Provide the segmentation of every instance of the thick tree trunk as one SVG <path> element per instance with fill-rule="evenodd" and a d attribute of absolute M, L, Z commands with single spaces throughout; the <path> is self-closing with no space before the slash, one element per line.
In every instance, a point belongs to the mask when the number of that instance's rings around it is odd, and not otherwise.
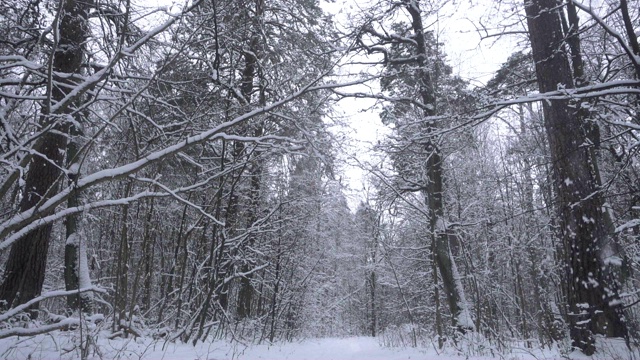
<path fill-rule="evenodd" d="M 609 271 L 610 264 L 619 262 L 620 257 L 611 250 L 615 249 L 615 240 L 609 232 L 603 200 L 598 188 L 597 160 L 589 147 L 588 129 L 575 109 L 580 108 L 579 104 L 573 104 L 568 100 L 549 100 L 543 102 L 545 124 L 553 164 L 554 188 L 558 197 L 559 225 L 566 252 L 570 333 L 573 345 L 589 355 L 595 351 L 594 334 L 600 334 L 610 337 L 627 337 L 627 329 L 625 324 L 614 271 Z M 559 85 L 573 89 L 574 83 L 568 57 L 565 48 L 561 20 L 557 0 L 525 0 L 525 6 L 540 92 L 556 91 Z"/>
<path fill-rule="evenodd" d="M 440 309 L 440 300 L 438 274 L 438 267 L 436 258 L 435 253 L 435 242 L 432 242 L 431 246 L 432 256 L 432 267 L 434 286 L 434 292 L 435 314 L 435 322 L 436 332 L 438 339 L 438 348 L 441 349 L 444 347 L 444 342 L 445 340 L 443 331 L 442 320 L 442 315 Z"/>
<path fill-rule="evenodd" d="M 24 192 L 20 205 L 20 212 L 35 208 L 54 194 L 59 185 L 67 138 L 64 134 L 68 132 L 69 126 L 66 115 L 74 112 L 70 104 L 63 106 L 59 114 L 52 114 L 49 109 L 64 98 L 72 90 L 68 80 L 56 74 L 64 73 L 69 74 L 79 73 L 84 55 L 83 45 L 88 32 L 87 21 L 89 1 L 68 0 L 61 2 L 58 29 L 59 38 L 53 58 L 52 71 L 52 82 L 49 89 L 52 101 L 46 101 L 43 107 L 40 124 L 43 129 L 51 126 L 51 130 L 44 133 L 41 147 L 31 160 L 26 178 Z M 28 233 L 12 245 L 0 290 L 0 300 L 4 301 L 6 306 L 10 307 L 27 302 L 40 294 L 44 280 L 45 270 L 52 225 L 50 224 L 38 228 Z M 37 309 L 39 305 L 35 304 L 32 309 Z"/>

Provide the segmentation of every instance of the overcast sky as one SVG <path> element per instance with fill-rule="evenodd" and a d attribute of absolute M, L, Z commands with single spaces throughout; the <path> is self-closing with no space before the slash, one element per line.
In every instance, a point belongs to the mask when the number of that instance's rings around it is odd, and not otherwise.
<path fill-rule="evenodd" d="M 505 9 L 495 9 L 495 3 L 491 1 L 465 0 L 447 1 L 441 9 L 437 18 L 426 19 L 424 25 L 438 34 L 440 42 L 444 43 L 444 51 L 455 74 L 467 80 L 473 85 L 481 85 L 487 82 L 493 74 L 516 48 L 518 40 L 512 37 L 490 37 L 482 41 L 478 28 L 486 28 L 485 34 L 492 34 L 498 21 L 496 13 Z M 356 161 L 373 161 L 369 148 L 390 132 L 380 121 L 377 109 L 370 109 L 374 101 L 363 99 L 348 99 L 340 102 L 340 111 L 346 116 L 351 129 L 345 129 L 354 143 L 345 160 L 349 165 L 343 168 L 346 178 L 344 182 L 352 189 L 347 193 L 352 211 L 366 194 L 366 174 L 355 166 Z M 360 8 L 366 8 L 368 3 L 379 0 L 335 0 L 335 2 L 324 2 L 323 7 L 327 11 L 334 14 L 337 22 L 346 23 L 348 14 L 360 11 Z M 518 28 L 517 21 L 510 21 L 515 24 L 514 30 Z"/>

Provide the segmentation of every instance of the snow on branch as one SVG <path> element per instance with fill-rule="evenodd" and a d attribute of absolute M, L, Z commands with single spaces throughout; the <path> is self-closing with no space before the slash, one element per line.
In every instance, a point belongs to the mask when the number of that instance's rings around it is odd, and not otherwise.
<path fill-rule="evenodd" d="M 564 88 L 557 90 L 544 93 L 540 93 L 491 102 L 475 111 L 479 112 L 469 116 L 464 114 L 460 114 L 425 117 L 424 121 L 430 122 L 440 120 L 449 119 L 453 117 L 458 118 L 467 119 L 464 122 L 451 128 L 436 131 L 431 134 L 433 136 L 438 136 L 485 121 L 502 110 L 514 105 L 531 103 L 543 101 L 582 99 L 596 98 L 605 96 L 614 95 L 633 94 L 640 95 L 640 80 L 618 80 L 576 88 Z M 628 127 L 631 123 L 623 124 Z"/>
<path fill-rule="evenodd" d="M 0 251 L 6 249 L 14 242 L 31 231 L 37 228 L 74 214 L 97 208 L 116 206 L 125 205 L 144 198 L 153 197 L 166 197 L 170 195 L 166 193 L 145 191 L 138 194 L 124 198 L 109 200 L 98 201 L 77 206 L 78 207 L 68 207 L 48 216 L 39 217 L 26 223 L 24 226 L 17 228 L 20 229 L 0 243 Z"/>
<path fill-rule="evenodd" d="M 387 96 L 381 93 L 374 94 L 370 94 L 362 92 L 357 92 L 349 93 L 343 92 L 336 90 L 332 92 L 341 97 L 348 98 L 346 97 L 359 98 L 366 98 L 386 101 L 393 102 L 403 102 L 411 104 L 421 109 L 426 110 L 433 110 L 433 105 L 423 103 L 410 97 L 393 97 Z"/>
<path fill-rule="evenodd" d="M 572 1 L 572 4 L 588 14 L 608 33 L 616 39 L 621 47 L 622 47 L 632 63 L 636 72 L 639 77 L 640 75 L 640 56 L 635 55 L 633 50 L 626 42 L 624 38 L 621 34 L 606 23 L 601 17 L 596 14 L 590 6 L 587 6 L 577 1 Z"/>
<path fill-rule="evenodd" d="M 42 301 L 50 298 L 66 296 L 71 295 L 78 294 L 91 291 L 92 292 L 106 293 L 106 290 L 95 286 L 84 288 L 76 290 L 63 290 L 51 291 L 41 295 L 27 302 L 9 310 L 6 312 L 0 315 L 0 322 L 5 321 L 25 310 L 34 304 L 38 303 Z M 0 335 L 0 339 L 7 337 Z M 31 329 L 23 329 L 26 330 L 33 330 Z M 4 332 L 0 332 L 1 335 Z"/>
<path fill-rule="evenodd" d="M 171 189 L 167 186 L 154 179 L 146 178 L 136 178 L 136 180 L 146 182 L 154 185 L 158 187 L 163 190 L 172 197 L 182 203 L 194 209 L 200 213 L 205 217 L 211 220 L 216 224 L 221 226 L 225 226 L 224 222 L 220 221 L 213 215 L 209 213 L 202 207 L 181 196 L 176 192 Z"/>
<path fill-rule="evenodd" d="M 80 178 L 76 183 L 63 189 L 36 208 L 32 208 L 17 214 L 0 224 L 0 238 L 6 237 L 10 232 L 17 231 L 0 243 L 0 250 L 6 248 L 28 231 L 74 213 L 94 208 L 128 203 L 134 199 L 129 198 L 103 201 L 67 209 L 50 216 L 42 217 L 42 214 L 51 211 L 67 200 L 73 191 L 82 191 L 96 185 L 128 176 L 137 172 L 156 162 L 161 161 L 170 156 L 175 155 L 195 145 L 211 140 L 234 139 L 258 142 L 258 138 L 235 137 L 225 133 L 226 130 L 243 123 L 255 117 L 272 111 L 294 100 L 307 93 L 357 85 L 370 80 L 364 79 L 342 83 L 319 83 L 330 74 L 329 70 L 291 94 L 279 100 L 255 109 L 200 133 L 189 137 L 175 144 L 151 153 L 140 159 L 118 167 L 101 170 Z M 259 139 L 269 139 L 286 140 L 286 138 L 272 136 Z M 155 196 L 152 194 L 139 194 L 139 196 Z"/>
<path fill-rule="evenodd" d="M 640 219 L 633 219 L 617 227 L 616 226 L 615 233 L 620 233 L 628 229 L 630 229 L 640 225 Z"/>
<path fill-rule="evenodd" d="M 61 321 L 53 324 L 48 324 L 43 326 L 39 326 L 34 328 L 22 328 L 22 327 L 6 329 L 0 331 L 0 339 L 4 339 L 9 337 L 18 336 L 34 336 L 49 333 L 56 330 L 66 329 L 72 326 L 80 326 L 80 318 L 66 318 Z"/>
<path fill-rule="evenodd" d="M 66 95 L 66 96 L 50 108 L 49 113 L 60 113 L 81 96 L 95 87 L 99 83 L 108 77 L 112 70 L 119 61 L 126 57 L 132 56 L 135 52 L 148 42 L 163 32 L 199 5 L 204 0 L 198 0 L 178 14 L 170 14 L 170 18 L 160 25 L 148 31 L 130 46 L 121 48 L 113 57 L 108 64 L 90 76 L 86 77 L 83 82 L 77 85 L 70 91 Z"/>

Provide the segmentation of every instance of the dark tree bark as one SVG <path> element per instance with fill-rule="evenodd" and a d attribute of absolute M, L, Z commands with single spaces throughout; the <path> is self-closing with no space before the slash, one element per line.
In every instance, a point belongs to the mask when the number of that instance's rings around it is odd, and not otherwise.
<path fill-rule="evenodd" d="M 630 45 L 635 55 L 640 55 L 640 47 L 636 33 L 634 30 L 633 24 L 629 14 L 628 5 L 627 0 L 620 0 L 620 7 L 622 15 L 626 33 L 628 38 L 629 45 Z M 640 76 L 640 74 L 636 75 Z"/>
<path fill-rule="evenodd" d="M 116 271 L 115 276 L 116 280 L 116 284 L 114 300 L 114 318 L 112 330 L 114 332 L 121 330 L 120 326 L 125 324 L 127 318 L 126 314 L 128 298 L 129 282 L 129 261 L 130 257 L 129 230 L 129 214 L 130 204 L 125 204 L 122 208 L 121 219 L 122 222 L 119 236 L 118 253 L 116 263 Z M 133 181 L 128 181 L 124 190 L 123 197 L 128 197 L 131 193 L 133 185 Z M 127 335 L 126 330 L 124 330 L 125 338 Z"/>
<path fill-rule="evenodd" d="M 264 11 L 264 0 L 255 0 L 255 16 L 253 20 L 255 28 L 250 40 L 249 46 L 250 52 L 245 53 L 245 67 L 243 73 L 241 92 L 248 105 L 251 101 L 252 93 L 254 90 L 254 80 L 259 74 L 257 55 L 261 53 L 260 44 L 262 39 L 258 30 L 263 26 L 261 24 Z M 260 152 L 254 152 L 253 156 L 254 160 L 250 167 L 250 174 L 249 207 L 247 211 L 246 224 L 247 228 L 251 227 L 253 223 L 257 220 L 257 210 L 259 201 L 261 184 L 262 166 L 255 159 L 260 157 Z M 240 280 L 236 313 L 239 319 L 251 317 L 252 304 L 255 291 L 251 282 L 254 274 L 248 274 L 241 277 Z M 258 137 L 263 135 L 262 125 L 256 123 L 253 136 Z M 245 262 L 241 267 L 241 273 L 248 273 L 251 269 L 251 263 Z M 261 85 L 259 102 L 263 107 L 265 104 L 264 90 Z M 255 241 L 255 235 L 249 233 L 249 238 L 247 242 L 247 248 L 251 247 Z"/>
<path fill-rule="evenodd" d="M 377 322 L 376 309 L 376 275 L 375 271 L 371 271 L 367 280 L 367 284 L 369 288 L 370 313 L 369 331 L 371 336 L 376 337 Z M 375 260 L 375 254 L 374 256 L 374 262 Z"/>
<path fill-rule="evenodd" d="M 236 311 L 239 319 L 247 318 L 251 316 L 253 298 L 255 293 L 254 288 L 251 282 L 254 274 L 248 274 L 240 278 L 240 286 L 238 294 L 238 301 Z M 247 227 L 250 227 L 257 219 L 256 215 L 257 211 L 260 193 L 260 186 L 261 166 L 258 164 L 254 164 L 251 175 L 250 201 L 247 218 Z M 241 273 L 246 273 L 250 272 L 251 268 L 249 263 L 245 262 L 241 268 Z M 255 239 L 255 235 L 249 233 L 248 247 L 253 246 Z"/>
<path fill-rule="evenodd" d="M 452 326 L 461 333 L 474 329 L 470 320 L 463 288 L 456 276 L 456 266 L 450 249 L 449 238 L 446 226 L 443 196 L 444 189 L 443 182 L 443 170 L 441 152 L 436 142 L 430 142 L 425 145 L 429 154 L 425 164 L 426 168 L 425 190 L 427 207 L 429 212 L 432 240 L 435 244 L 434 248 L 436 264 L 441 275 L 444 288 L 452 318 Z M 411 17 L 412 22 L 413 38 L 416 42 L 416 49 L 420 94 L 422 103 L 426 106 L 423 113 L 427 118 L 437 114 L 434 82 L 429 72 L 426 68 L 426 61 L 428 57 L 425 38 L 420 9 L 417 1 L 405 1 L 406 7 Z M 430 133 L 436 131 L 436 123 L 428 122 L 426 132 Z"/>
<path fill-rule="evenodd" d="M 594 335 L 601 334 L 610 337 L 627 337 L 627 331 L 615 276 L 616 272 L 610 269 L 609 260 L 622 255 L 615 253 L 615 240 L 610 232 L 603 199 L 598 185 L 597 160 L 589 145 L 588 128 L 582 116 L 576 111 L 581 106 L 568 100 L 548 100 L 543 102 L 544 119 L 553 164 L 554 186 L 557 198 L 560 231 L 565 248 L 568 282 L 568 298 L 570 333 L 573 346 L 590 355 L 595 352 Z M 540 92 L 556 91 L 559 86 L 574 88 L 574 81 L 568 55 L 565 49 L 559 2 L 555 0 L 525 0 L 525 7 Z"/>
<path fill-rule="evenodd" d="M 87 22 L 89 1 L 61 0 L 58 28 L 59 39 L 53 56 L 52 81 L 49 88 L 51 100 L 44 103 L 39 125 L 44 129 L 50 128 L 44 133 L 41 148 L 37 149 L 39 153 L 32 157 L 26 177 L 23 197 L 20 204 L 20 211 L 35 209 L 54 194 L 59 185 L 61 178 L 60 168 L 63 166 L 69 126 L 66 115 L 74 113 L 71 104 L 63 104 L 55 114 L 50 111 L 52 105 L 56 105 L 70 93 L 73 83 L 60 73 L 73 74 L 79 73 L 84 57 L 83 45 L 88 33 Z M 38 296 L 41 292 L 44 279 L 47 255 L 53 225 L 48 224 L 31 231 L 12 245 L 0 290 L 0 300 L 5 301 L 5 306 L 10 307 L 24 303 Z M 34 305 L 30 308 L 37 311 L 38 305 Z M 38 316 L 34 311 L 33 316 Z"/>

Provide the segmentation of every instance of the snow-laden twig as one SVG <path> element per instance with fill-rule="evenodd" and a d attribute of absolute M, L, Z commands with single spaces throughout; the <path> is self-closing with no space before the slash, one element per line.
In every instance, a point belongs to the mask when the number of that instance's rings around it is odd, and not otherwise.
<path fill-rule="evenodd" d="M 457 118 L 467 120 L 460 124 L 449 128 L 432 132 L 429 137 L 435 137 L 444 135 L 457 130 L 469 127 L 487 120 L 504 109 L 514 105 L 524 104 L 544 101 L 586 99 L 595 98 L 612 95 L 623 95 L 633 94 L 640 95 L 640 80 L 619 80 L 577 88 L 561 89 L 543 93 L 539 93 L 508 99 L 491 102 L 475 111 L 479 111 L 472 115 L 458 114 L 451 114 L 424 118 L 423 122 L 431 122 L 453 118 Z"/>
<path fill-rule="evenodd" d="M 98 171 L 80 178 L 74 186 L 70 186 L 62 190 L 43 203 L 37 208 L 32 208 L 17 214 L 0 224 L 0 238 L 7 236 L 10 232 L 25 228 L 32 223 L 38 221 L 43 213 L 50 211 L 67 200 L 73 190 L 81 191 L 104 182 L 122 178 L 137 172 L 153 163 L 160 161 L 168 157 L 179 153 L 190 147 L 207 141 L 225 139 L 229 139 L 230 135 L 226 134 L 225 130 L 243 123 L 257 116 L 267 113 L 292 101 L 307 93 L 312 92 L 356 85 L 368 80 L 366 79 L 343 83 L 317 84 L 330 73 L 326 72 L 288 96 L 267 105 L 255 109 L 200 133 L 160 150 L 153 152 L 138 160 L 118 167 Z M 0 243 L 0 249 L 4 249 L 20 237 L 12 236 Z M 38 227 L 46 223 L 39 222 Z"/>
<path fill-rule="evenodd" d="M 610 26 L 599 16 L 594 12 L 591 6 L 587 6 L 577 1 L 573 0 L 572 3 L 574 5 L 591 16 L 604 30 L 616 39 L 621 47 L 623 48 L 629 59 L 631 61 L 638 76 L 640 76 L 640 57 L 635 54 L 633 50 L 627 43 L 622 35 L 617 31 Z"/>
<path fill-rule="evenodd" d="M 175 23 L 185 15 L 189 13 L 195 8 L 201 4 L 204 0 L 198 0 L 178 14 L 171 14 L 170 18 L 160 25 L 148 31 L 133 44 L 127 47 L 123 47 L 109 62 L 109 64 L 105 66 L 100 70 L 88 77 L 81 83 L 75 86 L 73 90 L 69 92 L 65 97 L 55 104 L 52 104 L 49 113 L 57 113 L 63 110 L 85 93 L 107 78 L 117 63 L 125 57 L 130 57 L 145 44 L 163 32 Z"/>
<path fill-rule="evenodd" d="M 63 290 L 51 291 L 41 295 L 27 302 L 9 310 L 6 312 L 0 315 L 0 322 L 5 321 L 23 311 L 27 309 L 31 306 L 42 301 L 50 298 L 59 297 L 78 294 L 91 291 L 91 292 L 95 292 L 106 293 L 106 290 L 96 286 L 92 286 L 90 287 L 84 288 L 76 290 Z M 0 335 L 0 340 L 2 337 Z"/>
<path fill-rule="evenodd" d="M 149 183 L 154 185 L 163 190 L 172 197 L 182 203 L 198 211 L 203 216 L 209 219 L 215 223 L 221 226 L 225 226 L 225 223 L 219 220 L 213 215 L 207 212 L 204 208 L 181 196 L 176 192 L 171 189 L 167 186 L 154 179 L 146 178 L 137 178 L 137 180 Z"/>
<path fill-rule="evenodd" d="M 29 232 L 37 228 L 74 214 L 89 210 L 98 208 L 125 205 L 144 198 L 153 197 L 166 197 L 170 195 L 166 193 L 145 191 L 132 196 L 118 199 L 98 201 L 73 207 L 69 207 L 50 215 L 35 219 L 27 223 L 17 231 L 0 243 L 0 251 L 6 249 L 15 241 L 25 235 Z"/>
<path fill-rule="evenodd" d="M 640 225 L 640 219 L 633 219 L 617 227 L 616 226 L 615 233 L 620 233 L 628 229 L 630 229 Z"/>
<path fill-rule="evenodd" d="M 33 328 L 21 328 L 23 327 L 6 329 L 0 331 L 0 339 L 2 339 L 14 336 L 34 336 L 48 333 L 53 331 L 67 328 L 71 326 L 77 326 L 81 324 L 81 320 L 77 318 L 67 318 L 59 322 Z"/>

